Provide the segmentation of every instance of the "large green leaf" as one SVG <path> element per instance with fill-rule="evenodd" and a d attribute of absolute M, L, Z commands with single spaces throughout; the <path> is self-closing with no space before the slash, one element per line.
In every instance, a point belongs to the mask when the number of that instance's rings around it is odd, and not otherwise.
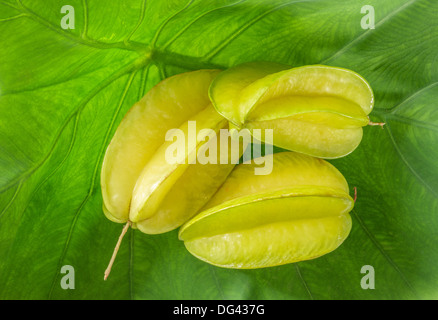
<path fill-rule="evenodd" d="M 361 29 L 363 1 L 319 0 L 299 1 L 237 0 L 194 1 L 190 0 L 68 1 L 75 10 L 75 29 L 61 29 L 61 2 L 53 0 L 0 1 L 0 298 L 9 299 L 419 299 L 438 298 L 438 83 L 438 2 L 434 0 L 369 0 L 375 11 L 375 29 Z M 387 122 L 385 127 L 366 127 L 360 147 L 349 156 L 332 162 L 358 190 L 358 199 L 353 214 L 353 230 L 340 249 L 318 259 L 279 267 L 255 270 L 229 270 L 211 266 L 196 259 L 186 251 L 176 232 L 151 236 L 130 229 L 124 240 L 109 279 L 103 282 L 103 274 L 122 226 L 106 219 L 101 210 L 100 169 L 105 149 L 126 111 L 155 84 L 165 77 L 188 70 L 215 67 L 225 68 L 244 62 L 258 60 L 273 61 L 296 66 L 319 63 L 352 69 L 365 77 L 374 89 L 377 101 L 370 120 Z M 75 268 L 75 290 L 63 290 L 60 285 L 64 264 Z M 361 267 L 369 264 L 375 269 L 375 289 L 363 289 Z"/>

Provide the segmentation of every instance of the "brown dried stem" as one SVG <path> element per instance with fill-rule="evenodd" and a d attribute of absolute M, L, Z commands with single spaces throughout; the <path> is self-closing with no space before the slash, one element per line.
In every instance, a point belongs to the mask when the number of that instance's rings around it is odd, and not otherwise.
<path fill-rule="evenodd" d="M 121 244 L 122 240 L 128 229 L 131 225 L 131 221 L 128 221 L 125 225 L 119 238 L 108 266 L 104 274 L 104 280 L 108 280 L 107 279 L 111 271 L 112 266 L 114 262 L 118 251 Z"/>
<path fill-rule="evenodd" d="M 383 128 L 386 123 L 382 122 L 375 122 L 369 121 L 368 125 L 373 126 L 380 126 L 383 130 Z"/>

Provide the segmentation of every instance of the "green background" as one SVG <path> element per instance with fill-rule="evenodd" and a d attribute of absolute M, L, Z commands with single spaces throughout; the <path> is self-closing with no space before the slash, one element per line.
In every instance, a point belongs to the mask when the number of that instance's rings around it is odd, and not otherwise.
<path fill-rule="evenodd" d="M 120 1 L 74 0 L 67 2 L 75 8 L 75 29 L 62 30 L 60 23 L 63 16 L 60 1 L 0 1 L 0 299 L 438 299 L 438 18 L 438 2 L 431 0 L 344 1 L 332 0 L 285 1 L 249 0 L 182 1 L 144 0 Z M 352 69 L 366 78 L 374 90 L 376 101 L 370 120 L 387 122 L 385 127 L 365 127 L 362 144 L 351 155 L 331 162 L 343 173 L 350 185 L 358 188 L 358 199 L 352 212 L 353 230 L 339 249 L 318 259 L 278 267 L 255 270 L 229 270 L 211 266 L 192 257 L 177 238 L 177 231 L 153 236 L 130 230 L 125 237 L 109 279 L 103 282 L 103 274 L 122 227 L 107 220 L 101 211 L 100 169 L 106 147 L 126 111 L 160 80 L 183 71 L 216 67 L 227 68 L 245 61 L 274 61 L 291 65 L 324 64 Z M 375 29 L 361 29 L 361 7 L 370 4 L 375 8 Z M 64 264 L 75 268 L 75 290 L 63 290 L 60 284 Z M 375 268 L 375 290 L 363 290 L 360 285 L 364 264 Z"/>

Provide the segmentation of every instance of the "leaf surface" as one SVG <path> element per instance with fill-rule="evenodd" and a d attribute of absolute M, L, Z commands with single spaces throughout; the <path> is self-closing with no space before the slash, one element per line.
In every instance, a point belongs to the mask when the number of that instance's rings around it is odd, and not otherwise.
<path fill-rule="evenodd" d="M 361 29 L 363 1 L 317 0 L 300 1 L 234 0 L 199 1 L 191 0 L 135 0 L 119 2 L 77 0 L 68 2 L 75 10 L 75 29 L 61 29 L 60 2 L 52 0 L 2 0 L 0 7 L 0 299 L 408 299 L 438 298 L 438 232 L 438 52 L 438 2 L 431 0 L 366 1 L 375 8 L 375 29 Z M 101 209 L 100 170 L 105 150 L 125 113 L 154 85 L 166 77 L 185 71 L 206 68 L 226 68 L 249 61 L 268 61 L 292 65 L 323 64 L 350 69 L 360 74 L 369 82 L 375 93 L 375 108 L 370 116 L 372 121 L 386 123 L 385 127 L 365 127 L 362 144 L 348 157 L 331 161 L 345 176 L 351 188 L 357 187 L 358 199 L 352 212 L 353 228 L 347 240 L 334 252 L 314 260 L 259 270 L 229 270 L 211 266 L 192 257 L 177 238 L 177 231 L 151 237 L 131 229 L 126 235 L 108 280 L 103 282 L 103 274 L 122 227 L 106 219 Z M 64 290 L 60 285 L 63 275 L 60 271 L 63 265 L 72 265 L 75 271 L 75 290 Z M 363 290 L 361 269 L 366 264 L 375 268 L 375 290 Z"/>

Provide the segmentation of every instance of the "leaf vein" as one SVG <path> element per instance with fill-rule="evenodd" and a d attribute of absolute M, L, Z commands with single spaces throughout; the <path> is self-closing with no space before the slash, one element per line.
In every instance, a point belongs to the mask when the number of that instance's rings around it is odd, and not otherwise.
<path fill-rule="evenodd" d="M 401 151 L 396 142 L 391 130 L 389 123 L 386 123 L 385 127 L 386 127 L 388 134 L 393 145 L 396 151 L 400 158 L 406 166 L 410 171 L 426 189 L 430 191 L 434 197 L 438 198 L 438 193 L 432 188 L 429 185 L 416 171 L 412 166 L 407 160 Z"/>
<path fill-rule="evenodd" d="M 5 22 L 15 20 L 20 18 L 25 17 L 28 15 L 24 13 L 20 13 L 22 14 L 18 14 L 18 15 L 6 18 L 4 18 L 0 19 L 0 22 Z"/>
<path fill-rule="evenodd" d="M 424 87 L 419 89 L 400 102 L 396 105 L 390 108 L 375 108 L 373 109 L 373 113 L 383 116 L 395 115 L 395 111 L 396 111 L 406 103 L 412 100 L 422 93 L 432 88 L 437 85 L 438 85 L 438 82 L 434 82 Z"/>
<path fill-rule="evenodd" d="M 213 9 L 206 12 L 205 12 L 197 17 L 178 31 L 168 42 L 161 47 L 161 50 L 164 50 L 170 45 L 188 29 L 195 23 L 202 18 L 207 15 L 210 14 L 215 11 L 240 4 L 241 3 L 246 1 L 248 0 L 240 0 L 236 2 L 229 5 L 224 6 L 216 8 Z"/>
<path fill-rule="evenodd" d="M 417 296 L 417 293 L 403 273 L 397 265 L 392 259 L 386 251 L 377 240 L 366 226 L 362 219 L 360 217 L 355 211 L 356 210 L 352 210 L 350 213 L 353 215 L 370 240 L 377 248 L 383 256 L 388 262 L 394 270 L 398 273 L 401 278 L 405 283 L 410 290 Z"/>
<path fill-rule="evenodd" d="M 151 42 L 151 46 L 153 49 L 156 45 L 158 39 L 165 27 L 168 23 L 186 9 L 192 4 L 194 0 L 189 0 L 187 4 L 182 8 L 166 19 L 160 26 L 154 36 Z"/>
<path fill-rule="evenodd" d="M 143 70 L 141 74 L 141 81 L 140 85 L 138 101 L 139 100 L 145 95 L 145 90 L 150 68 L 151 64 L 148 64 Z"/>
<path fill-rule="evenodd" d="M 311 299 L 312 300 L 314 300 L 314 298 L 307 284 L 307 283 L 303 277 L 299 266 L 298 263 L 295 263 L 295 267 L 297 274 L 303 285 L 307 293 Z"/>
<path fill-rule="evenodd" d="M 69 156 L 73 146 L 75 139 L 77 127 L 79 116 L 79 112 L 76 113 L 75 123 L 72 136 L 70 143 L 69 148 L 66 154 L 62 160 L 51 173 L 48 174 L 37 186 L 32 192 L 28 199 L 26 206 L 22 209 L 22 214 L 26 211 L 30 204 L 32 199 L 45 182 L 49 180 L 51 176 L 53 176 L 59 168 L 61 168 L 63 164 Z M 25 181 L 21 180 L 19 186 Z M 0 218 L 2 216 L 3 212 L 0 214 Z"/>
<path fill-rule="evenodd" d="M 418 90 L 412 94 L 400 103 L 387 111 L 390 112 L 392 114 L 398 109 L 406 103 L 414 99 L 419 95 L 424 92 L 438 85 L 438 82 L 434 82 Z"/>
<path fill-rule="evenodd" d="M 146 4 L 147 0 L 143 0 L 142 3 L 140 16 L 138 21 L 136 25 L 133 29 L 128 35 L 125 40 L 125 41 L 129 41 L 130 39 L 135 33 L 141 25 L 143 22 L 145 16 Z"/>
<path fill-rule="evenodd" d="M 215 282 L 215 284 L 220 295 L 222 300 L 224 300 L 226 299 L 221 285 L 220 286 L 220 281 L 219 283 L 218 278 L 214 267 L 210 265 L 208 265 L 209 268 Z"/>
<path fill-rule="evenodd" d="M 21 189 L 22 185 L 22 182 L 20 182 L 17 187 L 13 195 L 8 203 L 4 208 L 0 214 L 0 219 L 3 215 L 9 208 L 12 204 L 16 198 L 18 194 Z"/>
<path fill-rule="evenodd" d="M 386 16 L 375 25 L 375 29 L 367 29 L 366 31 L 350 41 L 343 47 L 334 53 L 334 54 L 318 63 L 323 64 L 324 64 L 331 60 L 332 60 L 342 54 L 348 50 L 354 45 L 361 40 L 366 37 L 380 26 L 391 19 L 392 18 L 409 6 L 416 2 L 416 0 L 412 0 L 405 3 L 398 8 L 393 11 Z"/>
<path fill-rule="evenodd" d="M 21 12 L 31 19 L 37 22 L 58 34 L 76 43 L 84 45 L 91 47 L 102 49 L 113 49 L 115 48 L 124 50 L 133 51 L 137 50 L 141 47 L 145 47 L 145 44 L 130 42 L 131 43 L 119 42 L 114 42 L 112 43 L 99 41 L 97 40 L 86 39 L 67 32 L 62 31 L 59 27 L 54 25 L 43 18 L 22 4 L 20 0 L 17 0 L 20 5 L 21 10 L 17 8 L 13 7 Z"/>
<path fill-rule="evenodd" d="M 386 119 L 390 118 L 391 119 L 395 121 L 421 128 L 433 131 L 438 132 L 438 125 L 431 124 L 426 122 L 410 118 L 405 117 L 397 114 L 387 114 L 383 117 Z"/>
<path fill-rule="evenodd" d="M 297 3 L 304 2 L 311 2 L 315 0 L 300 0 L 298 1 L 293 1 L 282 4 L 270 9 L 271 10 L 266 11 L 252 19 L 235 31 L 224 41 L 206 55 L 204 56 L 204 60 L 209 61 L 221 51 L 230 43 L 233 41 L 245 31 L 253 25 L 267 16 L 272 13 L 279 10 L 284 7 Z"/>
<path fill-rule="evenodd" d="M 37 164 L 21 174 L 11 181 L 0 188 L 0 194 L 12 187 L 22 180 L 25 180 L 44 164 L 51 155 L 63 132 L 71 120 L 75 115 L 80 110 L 85 107 L 88 102 L 95 96 L 104 88 L 120 77 L 129 72 L 133 68 L 133 63 L 131 62 L 115 73 L 110 77 L 106 79 L 97 85 L 89 94 L 77 107 L 72 113 L 64 122 L 58 131 L 53 142 L 48 152 Z"/>
<path fill-rule="evenodd" d="M 106 131 L 106 133 L 101 146 L 98 158 L 94 167 L 92 178 L 89 189 L 86 196 L 75 213 L 72 222 L 70 226 L 65 245 L 63 250 L 59 261 L 57 270 L 59 270 L 67 253 L 73 232 L 82 210 L 89 199 L 92 196 L 98 172 L 102 159 L 109 137 L 111 131 L 125 99 L 137 70 L 135 70 L 131 75 L 127 81 L 127 83 L 119 101 L 119 103 L 112 117 L 112 119 Z M 50 300 L 55 286 L 56 280 L 58 276 L 58 271 L 55 276 L 50 290 L 48 299 Z"/>
<path fill-rule="evenodd" d="M 88 9 L 87 0 L 82 0 L 83 12 L 84 24 L 83 29 L 81 35 L 83 39 L 87 39 L 89 37 L 87 36 L 88 30 Z"/>

